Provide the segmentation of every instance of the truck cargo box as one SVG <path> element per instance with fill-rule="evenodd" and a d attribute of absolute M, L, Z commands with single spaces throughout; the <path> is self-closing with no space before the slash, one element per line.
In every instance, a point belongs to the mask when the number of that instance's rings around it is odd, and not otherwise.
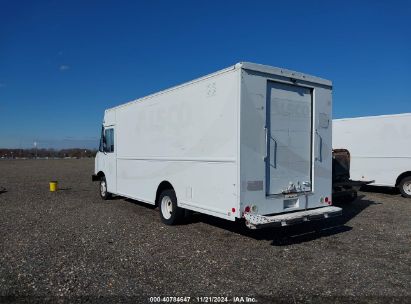
<path fill-rule="evenodd" d="M 274 214 L 305 211 L 315 209 L 317 214 L 322 214 L 320 208 L 325 207 L 323 214 L 336 214 L 340 212 L 339 208 L 329 206 L 331 202 L 332 157 L 331 148 L 332 83 L 327 80 L 283 69 L 251 63 L 239 63 L 231 67 L 181 85 L 130 102 L 105 111 L 100 150 L 96 157 L 95 178 L 102 181 L 101 192 L 103 197 L 109 193 L 159 205 L 163 222 L 172 224 L 184 208 L 234 221 L 252 213 L 256 217 L 248 218 L 249 227 L 259 227 L 263 224 L 251 221 L 258 216 L 265 216 L 264 224 Z"/>

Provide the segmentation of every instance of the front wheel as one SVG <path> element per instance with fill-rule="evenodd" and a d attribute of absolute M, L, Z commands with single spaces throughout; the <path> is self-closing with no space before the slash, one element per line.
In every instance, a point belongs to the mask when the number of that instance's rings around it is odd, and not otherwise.
<path fill-rule="evenodd" d="M 403 197 L 407 198 L 411 198 L 411 176 L 410 176 L 403 178 L 400 183 L 398 187 Z"/>
<path fill-rule="evenodd" d="M 107 189 L 107 182 L 105 177 L 103 175 L 100 180 L 100 195 L 103 200 L 106 200 L 110 198 L 111 196 Z"/>
<path fill-rule="evenodd" d="M 184 216 L 184 209 L 177 206 L 177 200 L 176 195 L 174 191 L 170 189 L 165 190 L 160 194 L 159 201 L 160 216 L 163 223 L 167 225 L 172 225 L 176 224 L 182 220 Z"/>

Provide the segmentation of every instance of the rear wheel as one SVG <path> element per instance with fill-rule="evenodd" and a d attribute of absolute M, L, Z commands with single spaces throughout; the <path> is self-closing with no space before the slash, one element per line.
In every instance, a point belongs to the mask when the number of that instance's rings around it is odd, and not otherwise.
<path fill-rule="evenodd" d="M 177 206 L 177 199 L 174 190 L 168 189 L 163 191 L 160 195 L 158 203 L 159 203 L 160 215 L 162 222 L 167 225 L 172 225 L 176 224 L 182 220 L 184 216 L 184 209 Z"/>
<path fill-rule="evenodd" d="M 404 178 L 403 178 L 399 184 L 399 186 L 398 187 L 403 197 L 410 198 L 411 198 L 411 176 L 409 176 Z"/>
<path fill-rule="evenodd" d="M 103 200 L 106 200 L 110 198 L 111 196 L 107 189 L 107 182 L 105 177 L 103 175 L 100 180 L 100 195 Z"/>

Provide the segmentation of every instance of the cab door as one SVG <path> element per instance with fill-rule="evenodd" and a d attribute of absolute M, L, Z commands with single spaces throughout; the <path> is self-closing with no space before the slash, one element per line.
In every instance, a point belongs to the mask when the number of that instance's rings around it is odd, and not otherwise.
<path fill-rule="evenodd" d="M 102 158 L 104 159 L 102 165 L 104 173 L 106 178 L 107 186 L 107 192 L 116 194 L 117 190 L 117 169 L 116 146 L 115 125 L 109 126 L 104 126 L 103 149 L 104 154 Z"/>

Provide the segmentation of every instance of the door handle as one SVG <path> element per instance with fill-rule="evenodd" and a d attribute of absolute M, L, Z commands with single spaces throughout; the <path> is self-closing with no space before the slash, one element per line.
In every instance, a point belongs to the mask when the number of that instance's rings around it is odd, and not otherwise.
<path fill-rule="evenodd" d="M 268 128 L 266 127 L 264 128 L 265 132 L 265 151 L 264 160 L 267 160 L 268 154 Z"/>
<path fill-rule="evenodd" d="M 277 143 L 276 139 L 270 136 L 270 137 L 274 142 L 274 168 L 277 168 Z"/>
<path fill-rule="evenodd" d="M 318 130 L 315 131 L 316 134 L 319 138 L 319 144 L 318 153 L 318 157 L 315 158 L 316 161 L 322 162 L 322 141 L 323 141 L 321 136 L 318 132 Z"/>
<path fill-rule="evenodd" d="M 274 156 L 274 162 L 273 167 L 276 168 L 277 168 L 277 147 L 278 145 L 276 139 L 272 137 L 272 136 L 268 134 L 268 129 L 269 128 L 265 127 L 265 143 L 266 147 L 264 160 L 265 158 L 266 162 L 268 157 L 268 152 L 269 142 L 268 142 L 271 138 L 274 142 L 274 150 L 273 148 Z M 270 161 L 269 159 L 268 161 Z"/>

